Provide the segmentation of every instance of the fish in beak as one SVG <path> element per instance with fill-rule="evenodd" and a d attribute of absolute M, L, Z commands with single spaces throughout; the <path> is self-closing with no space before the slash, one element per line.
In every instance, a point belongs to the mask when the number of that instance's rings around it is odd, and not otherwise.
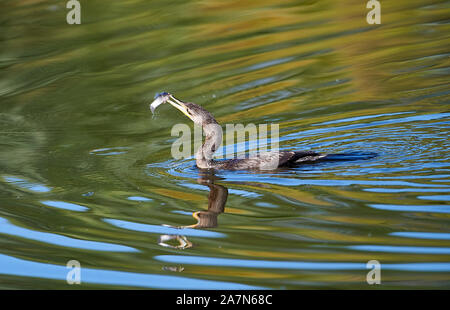
<path fill-rule="evenodd" d="M 153 114 L 157 107 L 164 103 L 168 102 L 169 103 L 173 106 L 179 110 L 189 118 L 193 120 L 190 114 L 187 109 L 185 104 L 181 101 L 172 96 L 171 94 L 166 92 L 162 92 L 155 95 L 154 100 L 150 105 L 150 108 Z"/>

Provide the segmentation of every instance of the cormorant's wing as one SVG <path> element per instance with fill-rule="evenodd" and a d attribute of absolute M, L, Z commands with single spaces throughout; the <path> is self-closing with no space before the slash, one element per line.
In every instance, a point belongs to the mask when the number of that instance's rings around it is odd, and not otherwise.
<path fill-rule="evenodd" d="M 321 154 L 316 152 L 310 151 L 283 151 L 279 153 L 279 166 L 282 166 L 290 164 L 294 164 L 303 162 L 307 162 L 316 161 L 326 156 L 326 154 Z"/>
<path fill-rule="evenodd" d="M 264 152 L 260 153 L 255 157 L 240 159 L 232 159 L 214 162 L 216 163 L 212 168 L 222 169 L 239 170 L 255 169 L 262 170 L 273 170 L 279 167 L 293 165 L 303 162 L 312 162 L 325 157 L 326 155 L 310 151 L 302 152 L 286 151 L 276 152 L 273 151 L 269 152 Z"/>

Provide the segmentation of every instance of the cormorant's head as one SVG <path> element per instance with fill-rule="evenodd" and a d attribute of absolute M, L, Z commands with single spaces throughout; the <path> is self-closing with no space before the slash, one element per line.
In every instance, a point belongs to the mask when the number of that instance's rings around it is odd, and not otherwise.
<path fill-rule="evenodd" d="M 157 94 L 151 106 L 152 112 L 158 106 L 163 103 L 167 102 L 179 110 L 196 124 L 203 127 L 210 124 L 217 124 L 217 123 L 212 114 L 200 106 L 196 104 L 188 102 L 184 102 L 176 98 L 168 92 L 162 92 L 164 93 Z"/>

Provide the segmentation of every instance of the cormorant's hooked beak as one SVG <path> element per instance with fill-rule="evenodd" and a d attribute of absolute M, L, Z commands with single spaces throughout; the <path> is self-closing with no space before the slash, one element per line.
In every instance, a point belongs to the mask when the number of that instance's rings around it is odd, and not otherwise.
<path fill-rule="evenodd" d="M 190 119 L 193 121 L 192 117 L 189 113 L 187 109 L 185 104 L 181 101 L 177 99 L 169 93 L 165 92 L 155 95 L 155 99 L 150 106 L 152 113 L 154 113 L 154 110 L 160 105 L 166 102 L 170 103 L 173 106 L 179 110 Z"/>
<path fill-rule="evenodd" d="M 179 110 L 190 119 L 193 121 L 194 121 L 192 117 L 188 111 L 186 105 L 181 101 L 177 99 L 171 95 L 169 95 L 169 97 L 167 101 L 169 103 L 173 106 Z"/>

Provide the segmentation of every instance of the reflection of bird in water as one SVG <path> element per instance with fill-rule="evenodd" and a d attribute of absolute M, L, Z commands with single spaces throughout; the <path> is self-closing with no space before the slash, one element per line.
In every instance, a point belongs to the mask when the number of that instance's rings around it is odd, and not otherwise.
<path fill-rule="evenodd" d="M 217 227 L 218 223 L 217 216 L 224 212 L 226 202 L 228 195 L 228 190 L 225 186 L 214 184 L 215 175 L 211 174 L 206 175 L 202 173 L 197 181 L 201 184 L 205 185 L 209 187 L 208 204 L 208 211 L 198 211 L 193 213 L 192 215 L 197 221 L 197 223 L 190 225 L 177 227 L 180 228 L 210 228 Z M 158 244 L 162 246 L 180 249 L 184 249 L 192 247 L 192 243 L 184 236 L 180 235 L 163 235 L 159 237 Z M 168 242 L 176 239 L 179 245 L 170 245 Z"/>
<path fill-rule="evenodd" d="M 217 218 L 219 214 L 223 213 L 227 199 L 228 195 L 228 190 L 223 186 L 212 183 L 214 182 L 210 179 L 200 178 L 197 183 L 203 184 L 209 187 L 210 191 L 208 197 L 208 211 L 198 211 L 193 213 L 193 217 L 197 220 L 197 223 L 189 226 L 184 227 L 191 228 L 212 228 L 217 226 L 218 224 Z"/>
<path fill-rule="evenodd" d="M 280 167 L 307 162 L 313 162 L 326 157 L 327 155 L 309 151 L 291 151 L 265 152 L 253 157 L 249 158 L 222 160 L 218 161 L 211 158 L 222 142 L 222 131 L 220 126 L 215 119 L 212 114 L 197 104 L 182 101 L 177 99 L 170 94 L 165 92 L 157 95 L 151 106 L 152 113 L 160 104 L 167 102 L 179 110 L 189 118 L 197 125 L 201 126 L 206 137 L 203 144 L 196 153 L 196 163 L 199 168 L 212 168 L 221 169 L 242 170 L 249 169 L 272 170 Z"/>
<path fill-rule="evenodd" d="M 182 249 L 186 249 L 192 247 L 192 243 L 184 236 L 180 235 L 160 235 L 158 239 L 158 245 L 165 247 L 171 248 Z M 178 241 L 178 245 L 172 245 L 167 242 L 174 240 Z"/>

